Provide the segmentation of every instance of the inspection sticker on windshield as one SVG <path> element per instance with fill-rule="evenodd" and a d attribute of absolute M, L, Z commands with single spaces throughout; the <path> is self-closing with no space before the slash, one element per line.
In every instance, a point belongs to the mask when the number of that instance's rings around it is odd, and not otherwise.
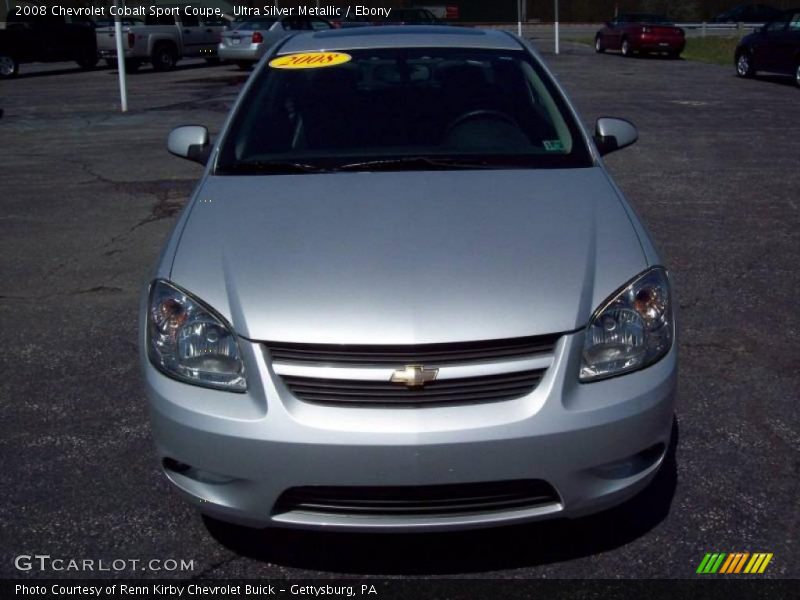
<path fill-rule="evenodd" d="M 278 69 L 307 69 L 328 67 L 343 64 L 348 62 L 353 58 L 349 54 L 337 52 L 309 52 L 307 53 L 300 53 L 283 56 L 270 61 L 269 66 Z"/>
<path fill-rule="evenodd" d="M 560 152 L 564 150 L 563 143 L 559 140 L 545 140 L 542 142 L 546 151 L 551 152 Z"/>

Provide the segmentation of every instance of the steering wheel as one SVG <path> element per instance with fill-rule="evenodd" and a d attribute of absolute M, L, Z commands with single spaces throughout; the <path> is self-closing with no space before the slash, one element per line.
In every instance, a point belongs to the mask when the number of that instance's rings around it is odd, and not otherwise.
<path fill-rule="evenodd" d="M 450 134 L 453 130 L 467 122 L 480 119 L 502 121 L 507 123 L 519 129 L 517 121 L 508 114 L 501 111 L 488 109 L 478 109 L 462 114 L 447 125 L 445 135 Z"/>

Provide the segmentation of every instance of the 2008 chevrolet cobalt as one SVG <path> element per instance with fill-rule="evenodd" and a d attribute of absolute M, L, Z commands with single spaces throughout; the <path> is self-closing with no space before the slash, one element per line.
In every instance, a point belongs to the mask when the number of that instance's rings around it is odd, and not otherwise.
<path fill-rule="evenodd" d="M 170 152 L 206 164 L 206 170 L 164 250 L 142 299 L 141 358 L 159 455 L 167 478 L 208 516 L 243 524 L 361 530 L 427 530 L 489 526 L 594 512 L 622 502 L 646 486 L 661 466 L 670 438 L 677 370 L 673 300 L 668 276 L 646 232 L 603 166 L 600 155 L 635 142 L 637 130 L 625 120 L 603 118 L 591 136 L 530 44 L 506 33 L 443 27 L 382 27 L 299 34 L 276 45 L 250 78 L 214 146 L 202 126 L 185 126 L 169 134 Z"/>

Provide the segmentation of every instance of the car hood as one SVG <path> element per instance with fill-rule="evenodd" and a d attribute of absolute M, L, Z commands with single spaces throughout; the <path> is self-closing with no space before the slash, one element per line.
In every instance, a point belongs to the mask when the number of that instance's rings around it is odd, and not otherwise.
<path fill-rule="evenodd" d="M 502 170 L 324 174 L 273 176 L 209 176 L 200 189 L 179 240 L 170 278 L 221 313 L 242 337 L 257 340 L 327 343 L 409 344 L 497 339 L 569 331 L 583 326 L 601 301 L 648 265 L 629 215 L 601 167 L 569 170 Z"/>

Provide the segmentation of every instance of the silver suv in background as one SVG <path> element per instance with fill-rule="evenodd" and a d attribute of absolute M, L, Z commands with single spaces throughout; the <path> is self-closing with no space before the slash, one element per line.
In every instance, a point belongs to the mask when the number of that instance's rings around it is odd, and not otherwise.
<path fill-rule="evenodd" d="M 212 20 L 202 20 L 196 16 L 183 14 L 179 10 L 177 15 L 148 16 L 136 24 L 123 25 L 123 44 L 126 67 L 129 71 L 135 71 L 143 64 L 149 62 L 156 71 L 172 70 L 180 59 L 187 58 L 206 58 L 209 62 L 217 60 L 217 48 L 222 32 L 228 21 L 224 19 Z M 117 50 L 114 25 L 96 28 L 98 52 L 112 67 L 116 65 Z"/>

